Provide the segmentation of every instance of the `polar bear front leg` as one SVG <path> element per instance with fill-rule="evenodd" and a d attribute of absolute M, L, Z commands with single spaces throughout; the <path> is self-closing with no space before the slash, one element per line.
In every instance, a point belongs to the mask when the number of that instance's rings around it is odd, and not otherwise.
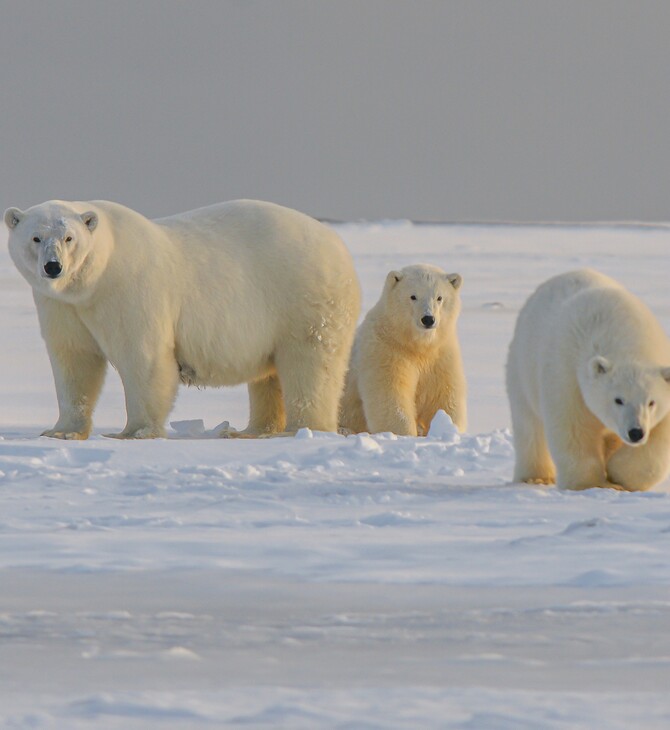
<path fill-rule="evenodd" d="M 545 429 L 550 452 L 556 467 L 556 486 L 563 489 L 580 490 L 599 487 L 620 488 L 618 484 L 609 481 L 605 470 L 604 453 L 604 441 L 602 431 L 597 428 L 580 427 L 575 424 L 567 424 L 545 421 Z"/>
<path fill-rule="evenodd" d="M 546 388 L 541 394 L 540 413 L 544 427 L 545 435 L 549 451 L 556 468 L 556 486 L 563 489 L 580 490 L 598 487 L 619 488 L 617 484 L 608 481 L 605 466 L 605 432 L 601 422 L 587 409 L 577 389 L 561 388 Z"/>
<path fill-rule="evenodd" d="M 53 428 L 46 430 L 40 435 L 55 438 L 78 440 L 88 439 L 92 426 L 92 414 L 104 381 L 107 362 L 103 356 L 91 352 L 56 349 L 49 351 L 56 389 L 59 408 L 59 418 Z"/>
<path fill-rule="evenodd" d="M 618 484 L 627 491 L 645 491 L 662 481 L 667 475 L 670 468 L 670 417 L 666 417 L 651 432 L 647 441 L 644 445 L 635 447 L 624 444 L 613 454 L 607 463 L 607 473 L 610 480 Z"/>
<path fill-rule="evenodd" d="M 467 387 L 460 358 L 460 354 L 457 352 L 441 359 L 433 365 L 431 371 L 419 380 L 418 391 L 417 418 L 423 425 L 427 433 L 431 422 L 438 410 L 443 409 L 451 418 L 453 423 L 461 433 L 465 432 L 467 425 Z"/>
<path fill-rule="evenodd" d="M 81 440 L 88 438 L 92 425 L 92 415 L 104 381 L 107 361 L 89 331 L 82 323 L 72 306 L 35 295 L 35 298 L 42 335 L 45 341 L 52 368 L 59 408 L 59 418 L 53 428 L 46 430 L 40 435 L 55 438 Z"/>
<path fill-rule="evenodd" d="M 390 432 L 400 435 L 417 436 L 416 393 L 419 375 L 415 367 L 400 358 L 395 358 L 381 366 L 366 368 L 359 373 L 359 386 L 368 429 L 371 433 Z"/>
<path fill-rule="evenodd" d="M 165 437 L 164 424 L 173 405 L 179 382 L 179 372 L 173 348 L 162 348 L 152 359 L 135 352 L 119 365 L 119 373 L 124 387 L 127 415 L 127 423 L 123 431 L 117 434 L 104 434 L 110 437 L 125 439 L 141 439 Z"/>

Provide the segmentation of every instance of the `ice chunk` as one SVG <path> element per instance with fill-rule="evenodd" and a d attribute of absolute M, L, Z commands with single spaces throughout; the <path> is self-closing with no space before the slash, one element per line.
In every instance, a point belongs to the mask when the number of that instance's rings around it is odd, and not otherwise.
<path fill-rule="evenodd" d="M 460 435 L 451 418 L 444 410 L 440 409 L 435 415 L 431 423 L 427 436 L 431 438 L 453 443 L 460 441 Z"/>
<path fill-rule="evenodd" d="M 203 419 L 192 419 L 194 420 L 172 421 L 171 420 L 170 425 L 177 434 L 181 436 L 189 436 L 191 437 L 203 435 L 205 431 Z"/>

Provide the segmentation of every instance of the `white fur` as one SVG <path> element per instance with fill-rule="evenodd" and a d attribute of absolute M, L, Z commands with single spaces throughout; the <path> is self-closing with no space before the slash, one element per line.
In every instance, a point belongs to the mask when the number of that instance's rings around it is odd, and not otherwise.
<path fill-rule="evenodd" d="M 462 280 L 459 274 L 448 274 L 436 267 L 427 265 L 414 265 L 389 273 L 380 299 L 367 315 L 357 332 L 340 411 L 340 426 L 350 431 L 389 432 L 404 435 L 425 435 L 433 417 L 439 409 L 445 410 L 461 431 L 466 429 L 466 386 L 456 328 L 460 307 L 459 288 Z M 427 330 L 420 320 L 427 316 L 435 318 L 435 325 Z"/>
<path fill-rule="evenodd" d="M 139 438 L 163 436 L 165 420 L 172 406 L 180 378 L 188 384 L 218 386 L 249 383 L 251 409 L 247 436 L 294 430 L 304 426 L 331 431 L 337 428 L 337 407 L 360 306 L 359 286 L 351 259 L 342 241 L 332 230 L 297 211 L 258 201 L 233 201 L 154 221 L 116 203 L 51 201 L 22 212 L 12 207 L 4 216 L 10 230 L 9 249 L 17 268 L 32 286 L 42 332 L 52 364 L 60 411 L 58 422 L 46 435 L 63 438 L 86 438 L 90 433 L 92 412 L 101 388 L 108 361 L 119 371 L 126 395 L 127 423 L 120 437 Z M 48 278 L 43 267 L 51 261 L 63 266 L 59 278 Z"/>
<path fill-rule="evenodd" d="M 664 479 L 670 466 L 670 371 L 670 341 L 650 310 L 616 281 L 589 269 L 558 275 L 540 286 L 520 311 L 507 362 L 507 382 L 516 452 L 515 480 L 538 483 L 556 482 L 561 488 L 615 487 L 630 490 L 645 490 Z"/>

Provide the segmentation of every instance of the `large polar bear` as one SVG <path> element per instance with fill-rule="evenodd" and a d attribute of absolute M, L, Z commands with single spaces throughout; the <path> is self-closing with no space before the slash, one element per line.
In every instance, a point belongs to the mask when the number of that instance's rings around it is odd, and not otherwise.
<path fill-rule="evenodd" d="M 204 387 L 249 383 L 250 421 L 244 435 L 252 436 L 300 429 L 336 430 L 339 401 L 360 306 L 359 286 L 350 255 L 339 237 L 329 228 L 301 213 L 274 204 L 255 201 L 233 201 L 153 221 L 121 205 L 105 201 L 83 202 L 50 201 L 24 211 L 8 208 L 4 219 L 10 230 L 9 249 L 17 268 L 32 286 L 42 332 L 52 364 L 60 412 L 57 424 L 43 435 L 83 440 L 90 434 L 92 413 L 102 385 L 108 361 L 118 370 L 125 390 L 127 424 L 118 438 L 149 438 L 161 436 L 180 381 Z"/>
<path fill-rule="evenodd" d="M 556 276 L 540 286 L 521 310 L 509 352 L 507 367 L 507 381 L 516 453 L 515 480 L 536 483 L 556 483 L 563 488 L 617 487 L 629 490 L 647 490 L 666 476 L 670 463 L 670 341 L 650 310 L 617 282 L 593 270 L 580 270 Z"/>
<path fill-rule="evenodd" d="M 434 266 L 419 264 L 388 273 L 380 300 L 370 311 L 357 331 L 340 410 L 340 426 L 347 431 L 392 432 L 401 435 L 425 435 L 433 417 L 439 409 L 445 410 L 462 432 L 466 427 L 466 385 L 456 328 L 460 307 L 461 275 L 454 273 L 449 274 Z"/>

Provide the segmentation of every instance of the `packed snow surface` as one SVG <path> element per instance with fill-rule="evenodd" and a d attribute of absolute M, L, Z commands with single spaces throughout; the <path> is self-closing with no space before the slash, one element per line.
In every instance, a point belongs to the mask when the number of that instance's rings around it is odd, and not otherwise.
<path fill-rule="evenodd" d="M 95 435 L 86 442 L 64 442 L 38 437 L 57 418 L 55 391 L 29 288 L 12 265 L 4 245 L 0 251 L 1 403 L 0 424 L 0 726 L 14 728 L 444 728 L 512 730 L 536 728 L 668 728 L 670 720 L 670 483 L 645 494 L 598 490 L 577 493 L 510 483 L 514 457 L 504 385 L 504 362 L 516 315 L 525 299 L 543 279 L 587 265 L 615 277 L 644 299 L 670 330 L 669 228 L 662 226 L 442 226 L 393 222 L 337 226 L 353 254 L 364 290 L 364 312 L 377 300 L 387 271 L 413 263 L 431 263 L 464 275 L 460 334 L 469 386 L 469 433 L 459 435 L 444 413 L 438 414 L 426 439 L 366 434 L 346 437 L 303 430 L 294 438 L 237 441 L 216 438 L 216 425 L 246 426 L 246 389 L 182 390 L 171 417 L 172 433 L 166 440 L 121 442 L 100 435 L 124 427 L 125 409 L 120 381 L 111 371 L 95 417 Z"/>

